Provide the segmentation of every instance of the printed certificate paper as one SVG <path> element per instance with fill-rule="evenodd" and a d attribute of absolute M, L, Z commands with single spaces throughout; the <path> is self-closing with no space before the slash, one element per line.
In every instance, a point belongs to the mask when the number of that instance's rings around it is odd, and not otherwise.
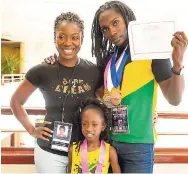
<path fill-rule="evenodd" d="M 175 32 L 175 22 L 173 21 L 166 21 L 150 22 L 146 22 L 132 21 L 129 23 L 128 30 L 129 39 L 131 56 L 132 61 L 135 60 L 156 59 L 165 59 L 170 58 L 172 51 L 171 41 Z"/>

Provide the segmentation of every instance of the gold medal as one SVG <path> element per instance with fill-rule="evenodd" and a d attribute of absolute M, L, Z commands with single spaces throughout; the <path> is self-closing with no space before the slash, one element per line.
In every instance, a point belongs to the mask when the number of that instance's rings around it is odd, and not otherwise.
<path fill-rule="evenodd" d="M 120 90 L 116 88 L 112 88 L 111 93 L 110 91 L 110 95 L 111 103 L 116 106 L 116 105 L 120 105 L 122 98 Z"/>
<path fill-rule="evenodd" d="M 104 104 L 109 108 L 113 107 L 112 106 L 111 99 L 111 95 L 109 94 L 105 94 L 103 97 Z"/>
<path fill-rule="evenodd" d="M 104 93 L 103 100 L 104 104 L 109 108 L 113 107 L 112 106 L 111 99 L 110 100 L 111 97 L 109 91 L 106 89 L 104 89 Z"/>

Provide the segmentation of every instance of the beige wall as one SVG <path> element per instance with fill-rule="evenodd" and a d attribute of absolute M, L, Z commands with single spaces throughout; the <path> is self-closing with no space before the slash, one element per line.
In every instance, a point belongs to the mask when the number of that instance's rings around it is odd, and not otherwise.
<path fill-rule="evenodd" d="M 13 40 L 18 41 L 24 42 L 24 54 L 25 58 L 24 69 L 25 73 L 29 68 L 39 63 L 46 57 L 54 53 L 56 49 L 55 48 L 53 38 L 53 27 L 56 16 L 63 12 L 73 11 L 79 14 L 85 22 L 85 36 L 83 46 L 80 53 L 81 57 L 95 61 L 96 60 L 91 58 L 91 38 L 90 34 L 91 30 L 91 26 L 96 9 L 106 0 L 84 0 L 80 1 L 76 0 L 26 0 L 2 0 L 2 34 L 8 37 Z M 185 5 L 185 1 L 179 0 L 180 1 L 162 0 L 155 1 L 145 0 L 142 1 L 138 0 L 124 0 L 134 11 L 138 19 L 142 20 L 157 19 L 174 19 L 178 20 L 178 27 L 179 29 L 188 31 L 188 23 L 185 23 L 187 14 L 187 6 Z M 177 13 L 177 9 L 179 10 Z"/>

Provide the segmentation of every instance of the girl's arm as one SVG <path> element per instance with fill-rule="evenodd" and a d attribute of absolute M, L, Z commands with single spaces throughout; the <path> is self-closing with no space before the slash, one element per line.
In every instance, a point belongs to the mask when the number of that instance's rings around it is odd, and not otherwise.
<path fill-rule="evenodd" d="M 68 173 L 71 173 L 72 163 L 72 145 L 71 145 L 68 152 Z"/>
<path fill-rule="evenodd" d="M 116 151 L 114 147 L 112 146 L 110 146 L 110 162 L 112 169 L 113 173 L 121 173 L 121 171 L 118 161 L 118 156 Z"/>

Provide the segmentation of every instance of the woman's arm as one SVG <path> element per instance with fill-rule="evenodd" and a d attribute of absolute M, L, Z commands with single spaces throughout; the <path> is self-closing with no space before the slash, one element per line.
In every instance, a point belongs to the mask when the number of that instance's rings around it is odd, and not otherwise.
<path fill-rule="evenodd" d="M 43 139 L 48 141 L 48 139 L 44 137 L 44 135 L 49 136 L 51 136 L 52 135 L 47 132 L 52 132 L 49 128 L 45 127 L 45 124 L 50 124 L 50 122 L 44 122 L 39 128 L 35 128 L 30 121 L 27 113 L 23 106 L 24 104 L 32 93 L 36 90 L 36 87 L 29 82 L 29 81 L 25 79 L 19 86 L 16 90 L 12 96 L 10 103 L 10 107 L 11 107 L 13 113 L 20 122 L 28 132 L 31 135 L 35 137 Z"/>
<path fill-rule="evenodd" d="M 118 156 L 116 151 L 114 147 L 112 146 L 110 146 L 110 162 L 112 169 L 113 173 L 121 173 L 121 171 L 118 161 Z"/>

